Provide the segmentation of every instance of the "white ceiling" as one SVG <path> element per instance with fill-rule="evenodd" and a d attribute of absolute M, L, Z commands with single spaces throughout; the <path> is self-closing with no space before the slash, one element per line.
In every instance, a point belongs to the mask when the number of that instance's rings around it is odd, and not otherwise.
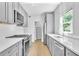
<path fill-rule="evenodd" d="M 24 2 L 20 3 L 26 11 L 27 12 L 29 16 L 39 15 L 45 12 L 50 12 L 54 11 L 54 10 L 57 6 L 59 3 L 22 3 Z"/>

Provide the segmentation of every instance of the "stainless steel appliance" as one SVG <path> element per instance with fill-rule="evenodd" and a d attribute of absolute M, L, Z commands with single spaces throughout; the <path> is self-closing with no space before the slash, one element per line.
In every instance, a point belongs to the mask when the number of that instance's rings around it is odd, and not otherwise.
<path fill-rule="evenodd" d="M 58 42 L 54 41 L 54 45 L 55 43 L 54 48 L 54 55 L 57 56 L 64 56 L 64 47 L 60 44 Z"/>

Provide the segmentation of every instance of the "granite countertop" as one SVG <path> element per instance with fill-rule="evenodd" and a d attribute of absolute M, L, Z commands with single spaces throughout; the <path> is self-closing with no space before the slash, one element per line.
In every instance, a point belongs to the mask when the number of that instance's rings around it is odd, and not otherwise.
<path fill-rule="evenodd" d="M 79 39 L 78 38 L 76 39 L 71 38 L 59 35 L 53 34 L 46 34 L 51 37 L 55 40 L 60 43 L 67 48 L 74 52 L 75 54 L 79 55 Z M 59 38 L 55 36 L 61 36 Z"/>

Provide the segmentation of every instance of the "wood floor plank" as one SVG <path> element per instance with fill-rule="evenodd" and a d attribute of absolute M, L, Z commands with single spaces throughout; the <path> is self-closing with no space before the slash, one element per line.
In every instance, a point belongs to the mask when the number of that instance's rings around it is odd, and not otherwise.
<path fill-rule="evenodd" d="M 40 41 L 42 40 L 36 40 L 32 45 L 32 47 L 30 47 L 28 56 L 51 56 L 49 51 L 46 45 L 45 45 Z"/>

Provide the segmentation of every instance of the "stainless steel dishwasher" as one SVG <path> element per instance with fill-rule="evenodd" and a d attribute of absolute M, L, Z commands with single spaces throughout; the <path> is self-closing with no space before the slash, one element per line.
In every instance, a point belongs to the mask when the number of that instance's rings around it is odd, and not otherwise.
<path fill-rule="evenodd" d="M 64 56 L 64 47 L 59 43 L 55 41 L 54 42 L 54 56 Z"/>

